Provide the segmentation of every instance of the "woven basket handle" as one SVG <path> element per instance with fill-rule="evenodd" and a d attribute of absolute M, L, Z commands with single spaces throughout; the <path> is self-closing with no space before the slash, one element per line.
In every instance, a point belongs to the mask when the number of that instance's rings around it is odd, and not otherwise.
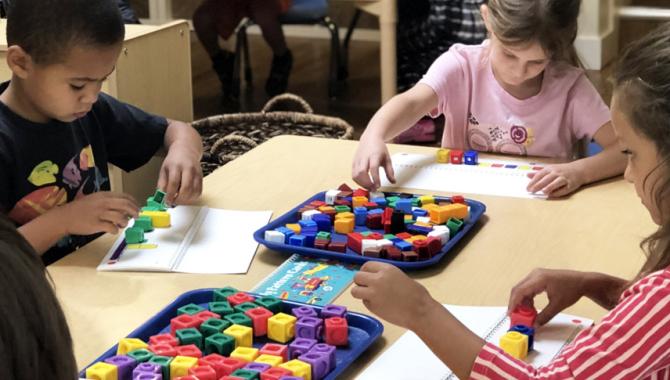
<path fill-rule="evenodd" d="M 309 114 L 313 114 L 313 109 L 304 99 L 297 95 L 288 93 L 284 93 L 276 96 L 272 98 L 266 103 L 261 112 L 266 113 L 278 111 L 291 111 L 297 109 L 301 112 Z"/>

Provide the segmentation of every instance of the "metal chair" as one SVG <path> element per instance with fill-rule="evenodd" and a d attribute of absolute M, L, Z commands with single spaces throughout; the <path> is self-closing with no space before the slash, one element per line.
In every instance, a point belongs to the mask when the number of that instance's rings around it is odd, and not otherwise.
<path fill-rule="evenodd" d="M 293 0 L 292 4 L 288 11 L 281 16 L 280 21 L 282 25 L 303 25 L 320 24 L 327 28 L 331 35 L 331 51 L 328 89 L 328 93 L 331 98 L 336 97 L 337 81 L 345 78 L 340 51 L 339 33 L 338 26 L 327 16 L 328 8 L 328 0 Z M 244 66 L 244 74 L 247 85 L 251 86 L 253 81 L 249 55 L 249 47 L 247 35 L 247 28 L 253 24 L 253 20 L 246 19 L 241 22 L 236 31 L 237 41 L 235 63 L 233 75 L 233 90 L 238 97 L 239 95 L 241 78 L 240 77 L 241 65 L 243 60 Z"/>

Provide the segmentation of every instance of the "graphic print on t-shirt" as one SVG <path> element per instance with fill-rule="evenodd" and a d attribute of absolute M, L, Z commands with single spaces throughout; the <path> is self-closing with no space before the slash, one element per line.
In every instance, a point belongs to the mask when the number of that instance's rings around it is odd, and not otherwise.
<path fill-rule="evenodd" d="M 470 148 L 479 151 L 501 153 L 519 155 L 527 155 L 527 150 L 534 142 L 533 129 L 522 125 L 518 122 L 512 122 L 504 125 L 479 122 L 475 116 L 469 113 L 468 118 L 467 140 Z"/>
<path fill-rule="evenodd" d="M 108 181 L 95 165 L 92 148 L 88 145 L 82 149 L 80 153 L 71 158 L 63 167 L 61 172 L 58 164 L 46 159 L 34 167 L 27 179 L 28 182 L 39 189 L 33 191 L 19 200 L 9 214 L 10 218 L 21 226 L 54 207 L 61 205 L 73 200 L 100 190 L 102 185 Z"/>

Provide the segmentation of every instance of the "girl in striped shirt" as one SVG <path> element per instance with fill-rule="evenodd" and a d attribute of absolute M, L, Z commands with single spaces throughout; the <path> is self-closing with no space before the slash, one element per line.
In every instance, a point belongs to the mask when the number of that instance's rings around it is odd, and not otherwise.
<path fill-rule="evenodd" d="M 520 304 L 532 304 L 535 295 L 546 292 L 550 303 L 538 316 L 536 324 L 541 325 L 584 296 L 610 310 L 600 323 L 584 330 L 548 365 L 536 368 L 510 356 L 494 345 L 487 343 L 458 322 L 447 310 L 430 296 L 426 289 L 393 266 L 376 262 L 367 262 L 356 276 L 352 295 L 362 300 L 368 309 L 390 322 L 413 330 L 449 368 L 461 378 L 486 379 L 651 379 L 670 377 L 670 202 L 670 63 L 670 24 L 666 24 L 634 44 L 624 53 L 614 78 L 615 86 L 612 102 L 612 120 L 621 152 L 629 158 L 624 178 L 631 182 L 654 222 L 659 225 L 659 230 L 642 242 L 649 257 L 635 279 L 630 281 L 599 273 L 551 270 L 535 270 L 512 290 L 509 305 L 511 309 Z"/>

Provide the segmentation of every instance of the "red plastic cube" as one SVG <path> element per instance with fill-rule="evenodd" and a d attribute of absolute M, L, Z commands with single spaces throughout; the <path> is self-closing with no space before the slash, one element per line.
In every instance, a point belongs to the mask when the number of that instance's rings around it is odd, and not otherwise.
<path fill-rule="evenodd" d="M 206 321 L 211 318 L 221 319 L 221 316 L 208 310 L 204 310 L 193 315 L 195 317 L 200 320 L 201 323 L 204 323 Z"/>
<path fill-rule="evenodd" d="M 371 232 L 367 237 L 367 239 L 379 240 L 383 239 L 383 235 L 377 232 Z"/>
<path fill-rule="evenodd" d="M 254 336 L 263 336 L 267 334 L 267 327 L 268 319 L 273 316 L 273 313 L 267 309 L 263 307 L 258 307 L 256 308 L 247 310 L 244 314 L 248 316 L 252 320 L 253 330 Z"/>
<path fill-rule="evenodd" d="M 188 370 L 189 375 L 195 376 L 199 380 L 216 380 L 218 379 L 216 371 L 210 366 L 204 365 L 200 365 L 197 367 L 193 367 Z"/>
<path fill-rule="evenodd" d="M 362 250 L 362 244 L 363 236 L 359 233 L 354 233 L 356 232 L 347 234 L 347 246 L 352 250 L 360 254 Z M 332 242 L 331 245 L 332 247 Z"/>
<path fill-rule="evenodd" d="M 351 202 L 343 199 L 337 199 L 334 204 L 334 205 L 338 205 L 351 206 Z"/>
<path fill-rule="evenodd" d="M 269 355 L 280 356 L 282 357 L 284 361 L 288 361 L 288 346 L 279 344 L 271 343 L 266 343 L 259 351 L 259 355 L 265 354 Z"/>
<path fill-rule="evenodd" d="M 324 335 L 325 339 L 325 343 L 336 346 L 342 346 L 348 344 L 348 324 L 346 318 L 335 317 L 325 318 L 325 331 Z"/>
<path fill-rule="evenodd" d="M 174 336 L 177 330 L 189 328 L 199 328 L 202 323 L 199 319 L 192 315 L 187 314 L 183 314 L 171 319 L 170 325 L 170 334 Z"/>
<path fill-rule="evenodd" d="M 401 239 L 404 240 L 411 238 L 413 236 L 409 233 L 405 232 L 402 232 L 397 234 L 396 233 L 396 237 Z"/>
<path fill-rule="evenodd" d="M 313 200 L 315 201 L 310 202 L 310 205 L 316 208 L 323 206 L 324 206 L 327 204 L 323 201 L 317 200 Z"/>
<path fill-rule="evenodd" d="M 451 202 L 454 203 L 466 204 L 465 198 L 461 195 L 453 195 L 451 198 Z"/>
<path fill-rule="evenodd" d="M 202 356 L 203 356 L 201 351 L 197 346 L 193 344 L 192 344 L 180 346 L 175 347 L 175 348 L 177 352 L 178 356 L 185 356 L 198 358 L 202 358 Z"/>
<path fill-rule="evenodd" d="M 360 188 L 353 191 L 353 196 L 355 197 L 360 196 L 368 198 L 369 196 L 369 191 L 365 189 L 360 189 Z"/>
<path fill-rule="evenodd" d="M 347 243 L 343 242 L 333 242 L 331 241 L 328 246 L 328 250 L 342 253 L 346 252 Z"/>
<path fill-rule="evenodd" d="M 451 150 L 449 154 L 450 162 L 453 164 L 462 164 L 463 162 L 463 151 L 461 150 Z"/>
<path fill-rule="evenodd" d="M 532 307 L 524 304 L 520 304 L 514 309 L 510 315 L 510 326 L 518 325 L 522 325 L 530 327 L 533 327 L 535 320 L 537 316 L 537 311 Z"/>
<path fill-rule="evenodd" d="M 149 339 L 149 345 L 167 344 L 173 346 L 178 346 L 179 342 L 176 337 L 166 333 L 167 334 L 162 334 L 151 336 Z"/>
<path fill-rule="evenodd" d="M 430 237 L 427 239 L 428 245 L 428 251 L 431 258 L 440 252 L 442 248 L 442 242 L 440 238 L 434 237 Z"/>
<path fill-rule="evenodd" d="M 224 362 L 227 358 L 217 353 L 213 353 L 199 359 L 198 364 L 200 366 L 209 366 L 215 370 L 217 379 L 225 375 L 226 374 L 224 366 Z"/>
<path fill-rule="evenodd" d="M 201 380 L 197 377 L 192 375 L 188 375 L 186 376 L 180 376 L 173 379 L 175 380 Z"/>
<path fill-rule="evenodd" d="M 286 376 L 292 376 L 293 373 L 289 370 L 281 367 L 273 367 L 264 372 L 263 371 L 260 375 L 261 380 L 279 380 L 281 377 Z"/>
<path fill-rule="evenodd" d="M 386 258 L 390 260 L 402 261 L 402 252 L 397 247 L 393 246 L 386 246 L 388 247 L 384 247 L 384 249 L 386 253 Z"/>
<path fill-rule="evenodd" d="M 422 260 L 429 259 L 431 256 L 429 252 L 429 244 L 428 240 L 424 239 L 422 240 L 416 240 L 412 242 L 414 249 L 414 250 Z"/>
<path fill-rule="evenodd" d="M 371 229 L 379 229 L 383 228 L 382 219 L 382 215 L 380 214 L 368 214 L 366 217 L 366 226 Z"/>
<path fill-rule="evenodd" d="M 224 370 L 224 375 L 229 375 L 236 370 L 244 367 L 247 363 L 246 361 L 238 358 L 225 358 L 222 363 L 222 366 Z"/>
<path fill-rule="evenodd" d="M 231 306 L 236 306 L 243 303 L 248 302 L 253 302 L 255 299 L 251 296 L 246 293 L 242 292 L 239 292 L 227 297 L 227 299 Z"/>
<path fill-rule="evenodd" d="M 338 190 L 347 192 L 351 192 L 354 190 L 345 183 L 342 183 L 338 188 Z"/>
<path fill-rule="evenodd" d="M 175 346 L 174 346 L 167 344 L 158 344 L 154 345 L 149 345 L 149 350 L 158 356 L 165 356 L 172 357 L 177 356 L 177 352 Z"/>

